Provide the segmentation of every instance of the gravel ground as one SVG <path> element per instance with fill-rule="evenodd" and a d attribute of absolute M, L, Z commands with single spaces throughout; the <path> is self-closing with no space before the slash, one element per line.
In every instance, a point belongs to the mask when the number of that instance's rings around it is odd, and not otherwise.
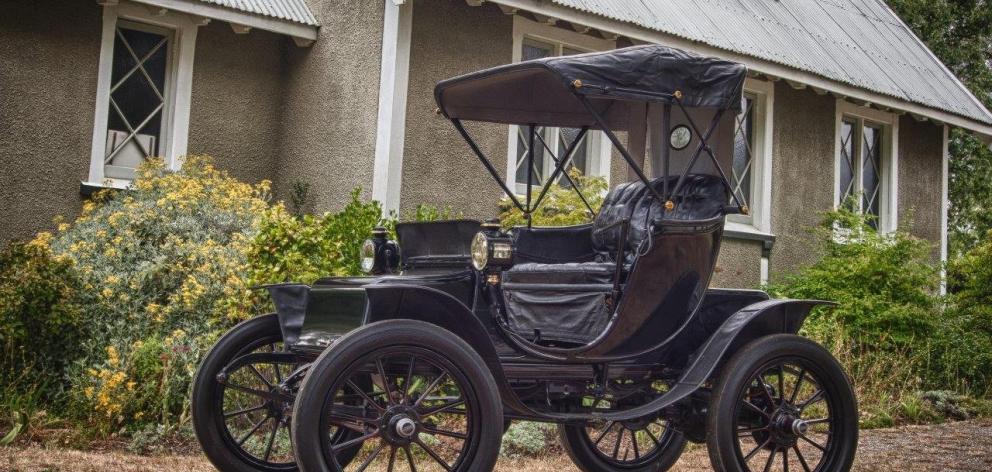
<path fill-rule="evenodd" d="M 926 426 L 911 426 L 862 432 L 857 461 L 854 470 L 871 472 L 992 471 L 992 419 L 975 420 Z M 65 471 L 82 472 L 129 472 L 162 470 L 175 471 L 207 472 L 213 470 L 204 457 L 196 455 L 173 455 L 139 456 L 116 450 L 93 452 L 58 449 L 46 449 L 38 446 L 0 448 L 0 471 L 33 472 Z M 556 454 L 539 459 L 502 460 L 498 465 L 496 472 L 572 472 L 576 470 L 566 457 Z M 710 470 L 705 448 L 700 446 L 691 446 L 673 470 L 699 472 Z"/>

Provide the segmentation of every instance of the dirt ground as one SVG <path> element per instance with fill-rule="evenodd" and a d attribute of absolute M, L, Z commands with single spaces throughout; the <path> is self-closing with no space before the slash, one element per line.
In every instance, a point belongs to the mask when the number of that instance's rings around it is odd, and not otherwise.
<path fill-rule="evenodd" d="M 872 472 L 973 471 L 992 471 L 992 419 L 975 420 L 927 426 L 911 426 L 862 432 L 855 470 Z M 47 449 L 37 446 L 0 448 L 0 471 L 33 472 L 65 471 L 82 472 L 193 471 L 213 471 L 208 461 L 200 455 L 173 455 L 141 456 L 119 451 L 86 452 L 60 449 Z M 500 460 L 496 472 L 576 472 L 567 457 L 556 454 L 537 459 Z M 710 470 L 705 448 L 700 446 L 691 446 L 673 470 L 699 472 Z"/>

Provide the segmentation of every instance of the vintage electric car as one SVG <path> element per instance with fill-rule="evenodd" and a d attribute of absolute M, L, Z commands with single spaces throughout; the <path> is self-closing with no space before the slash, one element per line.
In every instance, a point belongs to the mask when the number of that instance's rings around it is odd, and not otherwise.
<path fill-rule="evenodd" d="M 741 110 L 745 66 L 652 44 L 604 52 L 520 62 L 440 81 L 435 90 L 438 113 L 452 123 L 475 155 L 520 211 L 530 216 L 545 199 L 547 188 L 530 188 L 520 197 L 506 185 L 466 128 L 518 124 L 532 173 L 536 151 L 556 163 L 548 182 L 569 178 L 566 169 L 586 133 L 601 133 L 629 165 L 631 180 L 610 190 L 590 225 L 555 228 L 525 226 L 504 230 L 499 223 L 463 220 L 397 224 L 395 243 L 380 229 L 362 247 L 362 263 L 369 276 L 320 279 L 313 283 L 268 286 L 278 313 L 246 321 L 222 337 L 202 363 L 194 386 L 192 410 L 196 433 L 208 457 L 219 469 L 244 471 L 405 470 L 485 471 L 494 468 L 505 428 L 514 420 L 556 423 L 563 449 L 583 471 L 665 471 L 677 461 L 687 441 L 706 443 L 714 470 L 847 471 L 852 465 L 858 437 L 856 400 L 842 367 L 823 347 L 796 334 L 813 307 L 829 303 L 810 300 L 774 300 L 762 291 L 710 288 L 727 213 L 748 212 L 731 189 L 725 173 L 733 156 L 735 117 Z M 538 128 L 562 127 L 576 130 L 577 137 L 556 154 Z"/>

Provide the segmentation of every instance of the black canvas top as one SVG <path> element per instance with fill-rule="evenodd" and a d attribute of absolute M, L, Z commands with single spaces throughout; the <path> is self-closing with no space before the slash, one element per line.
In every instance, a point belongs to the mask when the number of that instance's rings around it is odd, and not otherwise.
<path fill-rule="evenodd" d="M 673 103 L 675 91 L 681 92 L 683 106 L 694 108 L 702 107 L 740 112 L 743 86 L 747 71 L 744 65 L 720 59 L 706 57 L 659 45 L 643 45 L 608 51 L 569 56 L 544 58 L 491 68 L 442 81 L 435 87 L 435 98 L 442 113 L 452 119 L 506 123 L 598 128 L 593 118 L 579 100 L 580 95 L 587 96 L 613 130 L 626 130 L 630 104 L 652 102 Z"/>

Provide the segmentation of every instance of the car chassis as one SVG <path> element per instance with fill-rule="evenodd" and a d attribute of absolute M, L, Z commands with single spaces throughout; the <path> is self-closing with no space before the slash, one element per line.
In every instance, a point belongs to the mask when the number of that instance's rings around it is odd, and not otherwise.
<path fill-rule="evenodd" d="M 857 409 L 852 389 L 838 363 L 820 346 L 796 335 L 811 310 L 825 301 L 771 299 L 763 291 L 709 288 L 727 214 L 749 212 L 726 177 L 746 71 L 742 65 L 651 44 L 606 52 L 535 60 L 493 68 L 441 81 L 434 90 L 439 113 L 448 119 L 529 224 L 504 231 L 499 223 L 462 220 L 396 224 L 397 243 L 381 228 L 362 247 L 363 266 L 371 276 L 325 278 L 310 284 L 267 285 L 278 313 L 249 320 L 227 334 L 202 362 L 193 390 L 194 429 L 209 458 L 221 470 L 362 470 L 379 463 L 419 470 L 488 470 L 493 467 L 505 427 L 513 420 L 558 423 L 563 448 L 581 470 L 667 470 L 679 457 L 686 441 L 706 442 L 715 470 L 773 470 L 838 471 L 850 469 L 857 442 Z M 559 228 L 533 227 L 530 217 L 544 201 L 551 183 L 562 179 L 577 190 L 566 169 L 583 139 L 590 131 L 601 131 L 628 165 L 634 179 L 611 190 L 598 211 L 592 224 Z M 465 121 L 520 125 L 527 161 L 527 190 L 522 198 L 510 189 L 465 127 Z M 578 136 L 557 155 L 537 129 L 546 125 L 578 129 Z M 553 171 L 540 192 L 533 192 L 536 152 L 553 161 Z M 231 403 L 231 394 L 256 398 L 261 404 Z M 650 177 L 641 162 L 650 147 Z M 688 128 L 688 140 L 671 132 L 677 127 Z M 626 132 L 630 151 L 616 132 Z"/>

